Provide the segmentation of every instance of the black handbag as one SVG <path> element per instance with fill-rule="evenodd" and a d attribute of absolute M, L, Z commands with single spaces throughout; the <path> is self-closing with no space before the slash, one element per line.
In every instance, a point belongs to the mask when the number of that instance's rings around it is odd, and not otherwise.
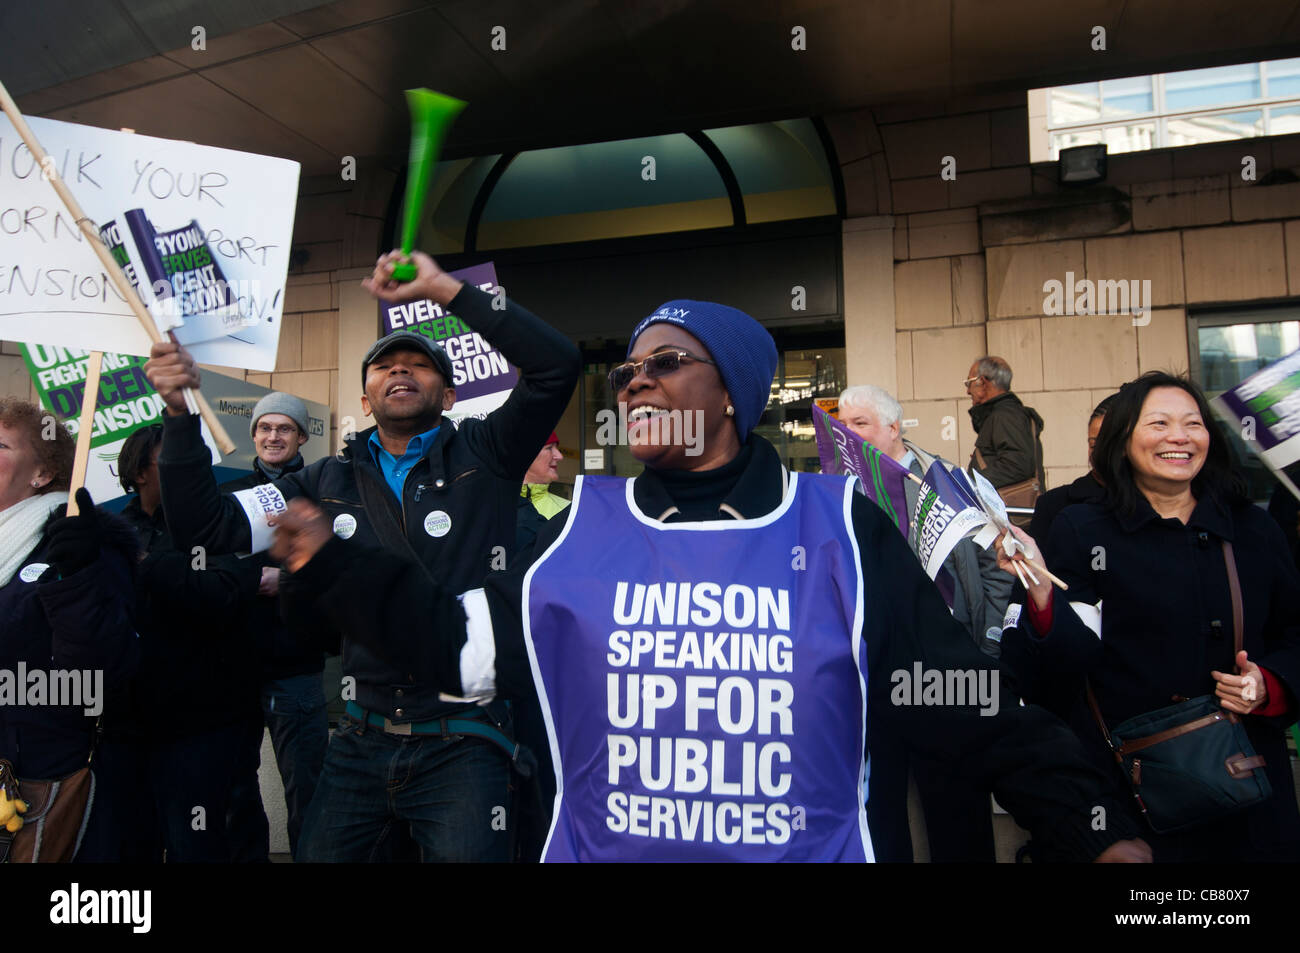
<path fill-rule="evenodd" d="M 1087 688 L 1088 703 L 1142 814 L 1155 833 L 1167 833 L 1191 828 L 1259 803 L 1271 795 L 1271 786 L 1263 769 L 1266 759 L 1256 754 L 1238 714 L 1222 709 L 1215 695 L 1204 695 L 1128 719 L 1108 732 L 1090 683 Z M 1222 541 L 1232 601 L 1234 633 L 1233 659 L 1243 646 L 1243 612 L 1240 585 L 1231 543 Z"/>

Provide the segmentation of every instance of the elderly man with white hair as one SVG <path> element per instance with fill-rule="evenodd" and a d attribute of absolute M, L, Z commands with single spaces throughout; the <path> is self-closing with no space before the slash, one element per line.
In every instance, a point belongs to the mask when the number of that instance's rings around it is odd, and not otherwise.
<path fill-rule="evenodd" d="M 990 861 L 994 859 L 989 797 L 986 793 L 955 783 L 942 764 L 914 757 L 911 764 L 925 812 L 931 859 L 937 861 Z M 1000 627 L 1012 589 L 1013 577 L 999 569 L 994 554 L 965 539 L 955 547 L 943 565 L 953 580 L 952 614 L 979 647 L 994 657 L 999 651 Z M 857 435 L 920 477 L 936 459 L 951 470 L 954 465 L 920 448 L 902 436 L 902 406 L 885 390 L 871 384 L 848 387 L 839 398 L 839 419 Z M 890 849 L 896 860 L 911 860 L 911 847 L 907 832 L 905 782 L 894 781 L 888 791 L 873 783 L 868 809 L 873 835 L 883 850 Z M 874 738 L 873 757 L 880 760 L 902 760 L 902 771 L 873 772 L 873 778 L 906 779 L 907 752 L 896 739 Z M 904 482 L 910 519 L 920 489 L 917 482 Z M 916 551 L 915 527 L 909 533 L 909 545 Z"/>

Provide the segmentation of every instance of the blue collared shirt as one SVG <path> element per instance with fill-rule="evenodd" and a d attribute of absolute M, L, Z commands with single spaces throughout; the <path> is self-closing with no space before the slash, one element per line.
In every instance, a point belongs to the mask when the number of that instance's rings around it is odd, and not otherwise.
<path fill-rule="evenodd" d="M 377 430 L 371 434 L 368 443 L 372 458 L 383 474 L 384 478 L 400 504 L 403 498 L 403 490 L 405 479 L 416 462 L 422 458 L 427 448 L 431 446 L 441 426 L 439 426 L 411 438 L 404 453 L 399 457 L 395 457 L 383 447 L 378 438 Z"/>

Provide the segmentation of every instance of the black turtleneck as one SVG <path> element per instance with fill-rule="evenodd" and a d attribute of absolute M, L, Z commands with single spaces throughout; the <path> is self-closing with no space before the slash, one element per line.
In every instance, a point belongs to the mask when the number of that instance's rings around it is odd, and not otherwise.
<path fill-rule="evenodd" d="M 698 521 L 729 518 L 729 514 L 718 511 L 720 506 L 734 490 L 742 475 L 749 465 L 753 455 L 752 444 L 747 442 L 733 459 L 720 467 L 701 471 L 691 471 L 679 469 L 663 470 L 647 470 L 647 475 L 652 472 L 679 513 L 670 518 L 674 521 Z M 662 511 L 645 513 L 652 518 L 658 518 Z"/>

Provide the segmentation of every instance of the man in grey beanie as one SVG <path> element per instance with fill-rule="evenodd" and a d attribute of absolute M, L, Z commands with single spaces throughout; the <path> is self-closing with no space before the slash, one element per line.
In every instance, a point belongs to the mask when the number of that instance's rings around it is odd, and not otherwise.
<path fill-rule="evenodd" d="M 226 821 L 233 862 L 268 861 L 269 825 L 261 800 L 257 775 L 264 728 L 269 729 L 285 794 L 291 854 L 296 854 L 302 822 L 319 780 L 328 741 L 328 713 L 322 686 L 324 653 L 308 640 L 299 637 L 280 618 L 279 599 L 280 566 L 265 553 L 252 556 L 262 565 L 262 578 L 257 597 L 245 609 L 244 623 L 254 634 L 261 651 L 257 660 L 261 669 L 261 712 L 244 730 L 235 771 Z M 300 449 L 308 440 L 310 414 L 303 400 L 285 392 L 272 392 L 258 400 L 249 423 L 256 453 L 251 474 L 219 487 L 228 494 L 258 486 L 303 469 L 304 462 Z"/>
<path fill-rule="evenodd" d="M 267 476 L 266 482 L 302 468 L 303 463 L 299 449 L 308 440 L 309 426 L 309 414 L 305 403 L 294 395 L 282 392 L 271 392 L 259 400 L 254 409 L 250 423 L 250 430 L 256 453 L 254 468 Z"/>

